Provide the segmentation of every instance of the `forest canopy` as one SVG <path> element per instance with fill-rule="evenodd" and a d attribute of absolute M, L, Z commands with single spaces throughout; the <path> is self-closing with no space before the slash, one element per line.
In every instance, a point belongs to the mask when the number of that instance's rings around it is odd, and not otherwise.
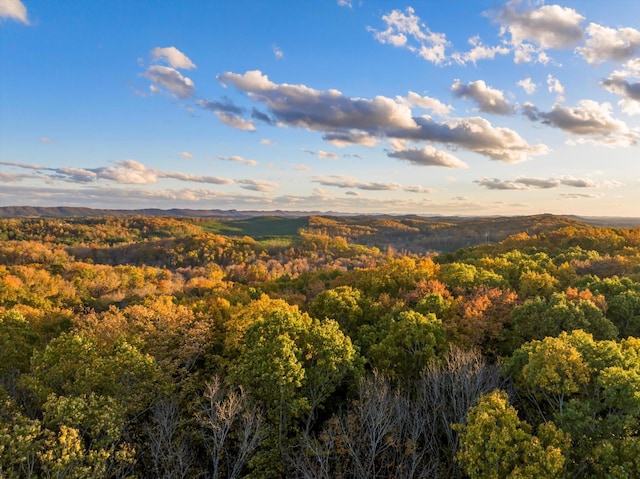
<path fill-rule="evenodd" d="M 603 478 L 640 478 L 640 232 L 639 227 L 601 226 L 566 217 L 470 218 L 284 216 L 241 218 L 141 215 L 71 216 L 0 218 L 0 477 L 213 478 Z"/>

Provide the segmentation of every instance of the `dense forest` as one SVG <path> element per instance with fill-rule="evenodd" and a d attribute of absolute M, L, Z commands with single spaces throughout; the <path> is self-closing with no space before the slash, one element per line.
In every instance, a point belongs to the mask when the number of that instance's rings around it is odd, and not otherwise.
<path fill-rule="evenodd" d="M 640 227 L 592 225 L 575 218 L 546 215 L 512 218 L 348 217 L 313 216 L 229 217 L 85 214 L 64 216 L 0 218 L 0 478 L 473 478 L 640 478 Z"/>

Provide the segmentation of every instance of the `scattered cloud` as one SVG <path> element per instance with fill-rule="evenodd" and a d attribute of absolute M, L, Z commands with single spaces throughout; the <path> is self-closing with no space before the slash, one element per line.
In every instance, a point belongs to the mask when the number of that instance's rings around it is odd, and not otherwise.
<path fill-rule="evenodd" d="M 629 115 L 635 115 L 640 114 L 640 81 L 628 81 L 631 79 L 640 79 L 640 58 L 630 61 L 624 66 L 623 70 L 614 71 L 610 76 L 602 81 L 602 86 L 609 91 L 625 97 L 617 103 L 625 113 Z"/>
<path fill-rule="evenodd" d="M 516 64 L 536 60 L 545 64 L 549 59 L 543 51 L 549 49 L 572 49 L 584 40 L 584 32 L 582 24 L 586 18 L 573 9 L 556 5 L 543 5 L 537 8 L 532 8 L 530 2 L 523 2 L 519 0 L 511 0 L 504 5 L 494 18 L 501 26 L 500 32 L 502 36 L 509 35 L 506 41 L 513 46 Z"/>
<path fill-rule="evenodd" d="M 0 0 L 0 19 L 9 19 L 20 22 L 27 25 L 29 24 L 28 15 L 27 10 L 23 3 L 19 0 Z"/>
<path fill-rule="evenodd" d="M 276 59 L 280 59 L 284 58 L 284 54 L 281 48 L 280 49 L 277 45 L 273 45 L 272 49 L 273 51 L 273 53 Z"/>
<path fill-rule="evenodd" d="M 184 151 L 180 153 L 180 155 L 183 159 L 188 160 L 192 159 L 194 154 Z"/>
<path fill-rule="evenodd" d="M 556 102 L 562 102 L 565 100 L 564 96 L 565 92 L 565 88 L 558 79 L 554 77 L 550 74 L 548 74 L 546 82 L 547 82 L 548 91 L 553 93 L 553 92 L 557 93 Z"/>
<path fill-rule="evenodd" d="M 606 61 L 610 61 L 620 63 L 631 59 L 640 54 L 640 31 L 636 29 L 627 27 L 615 29 L 594 23 L 590 23 L 586 30 L 588 37 L 585 46 L 576 48 L 576 50 L 589 64 L 598 65 Z"/>
<path fill-rule="evenodd" d="M 350 0 L 337 0 L 337 4 L 342 7 L 352 8 L 352 1 Z"/>
<path fill-rule="evenodd" d="M 521 190 L 544 189 L 550 189 L 557 188 L 561 186 L 565 186 L 577 188 L 593 188 L 597 187 L 596 183 L 589 179 L 574 178 L 570 176 L 565 176 L 557 178 L 548 178 L 526 177 L 521 176 L 513 180 L 503 180 L 496 178 L 483 178 L 473 182 L 489 190 Z"/>
<path fill-rule="evenodd" d="M 544 145 L 530 145 L 512 129 L 494 127 L 486 119 L 479 117 L 456 119 L 440 123 L 427 116 L 415 117 L 408 106 L 383 96 L 377 96 L 373 100 L 347 97 L 337 90 L 319 91 L 303 85 L 277 84 L 269 80 L 267 76 L 256 70 L 240 74 L 227 72 L 217 77 L 222 84 L 230 84 L 247 93 L 252 100 L 266 104 L 272 114 L 280 124 L 324 132 L 323 139 L 339 147 L 356 144 L 373 147 L 381 138 L 405 140 L 437 142 L 452 146 L 465 148 L 493 159 L 509 163 L 526 160 L 535 155 L 547 154 L 548 148 Z"/>
<path fill-rule="evenodd" d="M 184 76 L 174 68 L 160 65 L 152 65 L 145 71 L 144 76 L 156 84 L 162 86 L 178 97 L 181 98 L 187 98 L 193 95 L 195 88 L 194 84 L 190 78 Z"/>
<path fill-rule="evenodd" d="M 472 82 L 467 85 L 458 80 L 455 81 L 451 88 L 452 95 L 457 98 L 472 99 L 477 105 L 479 110 L 486 113 L 491 113 L 503 115 L 507 115 L 513 113 L 514 109 L 504 97 L 503 92 L 490 87 L 482 80 Z"/>
<path fill-rule="evenodd" d="M 589 137 L 588 142 L 609 146 L 631 146 L 636 144 L 640 138 L 640 132 L 631 130 L 623 121 L 611 117 L 612 107 L 610 103 L 599 103 L 593 100 L 581 100 L 576 107 L 565 107 L 556 103 L 549 112 L 541 112 L 532 103 L 526 103 L 523 107 L 523 113 L 533 121 L 539 120 L 544 124 L 558 128 L 570 134 Z M 577 143 L 586 142 L 584 140 Z"/>
<path fill-rule="evenodd" d="M 463 65 L 470 62 L 476 65 L 477 61 L 485 59 L 494 59 L 496 55 L 505 55 L 510 53 L 510 49 L 503 45 L 499 45 L 490 47 L 483 45 L 478 35 L 468 39 L 469 44 L 474 48 L 464 53 L 455 52 L 450 57 L 457 63 Z"/>
<path fill-rule="evenodd" d="M 325 159 L 338 160 L 339 158 L 337 154 L 332 152 L 328 152 L 321 150 L 320 149 L 317 153 L 318 158 Z"/>
<path fill-rule="evenodd" d="M 397 190 L 401 188 L 400 184 L 392 182 L 388 183 L 378 182 L 364 182 L 348 176 L 338 175 L 328 175 L 330 176 L 318 177 L 312 177 L 311 181 L 326 186 L 331 186 L 341 188 L 350 188 L 371 191 L 382 191 Z"/>
<path fill-rule="evenodd" d="M 517 85 L 523 88 L 524 91 L 529 95 L 533 94 L 536 90 L 537 88 L 537 84 L 532 81 L 530 77 L 528 77 L 524 79 L 517 82 Z"/>
<path fill-rule="evenodd" d="M 236 105 L 230 100 L 228 98 L 224 98 L 222 101 L 212 100 L 199 100 L 197 104 L 202 108 L 208 110 L 212 112 L 221 112 L 233 114 L 240 115 L 244 113 L 245 109 Z"/>
<path fill-rule="evenodd" d="M 163 48 L 157 47 L 151 50 L 151 55 L 154 61 L 155 62 L 164 61 L 171 67 L 175 69 L 193 69 L 197 67 L 187 56 L 175 47 L 172 46 Z"/>
<path fill-rule="evenodd" d="M 53 174 L 46 174 L 47 179 L 60 180 L 73 183 L 87 183 L 105 180 L 120 184 L 139 185 L 156 184 L 158 180 L 163 178 L 189 182 L 216 184 L 233 184 L 234 180 L 225 178 L 201 175 L 196 175 L 178 172 L 170 172 L 148 167 L 142 163 L 130 159 L 116 162 L 114 166 L 94 168 L 86 168 L 68 167 L 56 168 L 12 162 L 0 162 L 3 165 L 17 167 L 23 169 L 36 170 L 40 172 L 49 172 Z"/>
<path fill-rule="evenodd" d="M 295 166 L 295 170 L 298 171 L 311 171 L 311 168 L 308 166 L 304 164 L 296 164 Z"/>
<path fill-rule="evenodd" d="M 587 199 L 599 198 L 603 195 L 595 194 L 591 194 L 571 193 L 561 193 L 563 194 L 558 194 L 557 196 L 564 199 L 582 199 L 586 198 Z"/>
<path fill-rule="evenodd" d="M 396 101 L 400 104 L 405 105 L 410 108 L 414 107 L 418 107 L 432 111 L 442 117 L 447 117 L 453 109 L 452 105 L 447 105 L 435 98 L 426 96 L 422 96 L 414 92 L 410 91 L 406 97 L 396 96 Z"/>
<path fill-rule="evenodd" d="M 53 143 L 56 142 L 52 139 L 47 137 L 41 137 L 39 140 L 39 142 L 44 143 Z"/>
<path fill-rule="evenodd" d="M 428 194 L 433 193 L 434 190 L 430 188 L 426 188 L 420 185 L 410 185 L 408 186 L 404 186 L 402 189 L 407 192 L 423 194 Z"/>
<path fill-rule="evenodd" d="M 397 10 L 382 16 L 382 20 L 386 23 L 386 29 L 381 31 L 368 26 L 368 29 L 377 41 L 383 44 L 390 44 L 396 47 L 406 48 L 424 59 L 437 65 L 444 63 L 446 59 L 445 51 L 449 44 L 444 33 L 435 33 L 428 29 L 417 15 L 412 7 L 407 7 L 404 12 Z"/>
<path fill-rule="evenodd" d="M 249 131 L 255 131 L 256 128 L 253 122 L 249 120 L 246 120 L 239 116 L 233 114 L 220 111 L 216 111 L 215 113 L 218 118 L 225 124 L 232 127 L 240 130 Z"/>
<path fill-rule="evenodd" d="M 257 166 L 258 162 L 254 160 L 250 159 L 246 159 L 240 156 L 236 155 L 228 157 L 224 156 L 218 156 L 217 158 L 224 161 L 228 161 L 246 165 L 251 166 Z"/>
<path fill-rule="evenodd" d="M 266 139 L 261 139 L 260 142 L 261 145 L 273 145 L 276 143 L 273 140 L 264 138 Z"/>
<path fill-rule="evenodd" d="M 237 180 L 237 183 L 241 185 L 241 188 L 248 190 L 266 193 L 272 191 L 280 186 L 278 183 L 270 182 L 272 181 L 249 179 L 244 179 L 242 180 Z"/>
<path fill-rule="evenodd" d="M 427 145 L 420 149 L 414 148 L 387 153 L 389 157 L 405 160 L 414 165 L 423 166 L 440 166 L 450 168 L 468 168 L 468 165 L 449 153 L 435 149 L 432 145 Z"/>

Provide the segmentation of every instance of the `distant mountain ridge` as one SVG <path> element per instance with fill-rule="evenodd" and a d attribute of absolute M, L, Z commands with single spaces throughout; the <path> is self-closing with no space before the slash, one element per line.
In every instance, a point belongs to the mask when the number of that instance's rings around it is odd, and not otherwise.
<path fill-rule="evenodd" d="M 567 218 L 595 226 L 618 227 L 640 227 L 640 217 L 598 217 L 571 215 L 554 215 L 550 214 L 534 215 L 507 215 L 503 216 L 487 215 L 465 216 L 422 215 L 412 214 L 378 214 L 344 213 L 328 211 L 291 211 L 279 210 L 263 211 L 255 210 L 187 209 L 178 208 L 168 209 L 151 208 L 147 209 L 98 209 L 94 208 L 61 206 L 53 207 L 31 206 L 2 206 L 0 210 L 0 218 L 25 217 L 52 218 L 73 218 L 111 216 L 118 217 L 139 216 L 209 218 L 235 220 L 270 216 L 288 218 L 297 218 L 313 216 L 347 217 L 420 218 L 456 219 L 460 221 L 467 219 L 492 218 L 520 218 L 528 216 Z"/>

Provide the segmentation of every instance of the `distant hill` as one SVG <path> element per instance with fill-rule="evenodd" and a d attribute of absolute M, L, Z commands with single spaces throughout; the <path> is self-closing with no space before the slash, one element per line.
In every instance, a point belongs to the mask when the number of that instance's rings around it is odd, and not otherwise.
<path fill-rule="evenodd" d="M 292 239 L 304 234 L 344 238 L 352 243 L 411 252 L 451 252 L 461 248 L 497 243 L 512 235 L 523 232 L 533 235 L 554 231 L 564 227 L 585 228 L 592 226 L 621 228 L 640 227 L 640 218 L 617 218 L 568 216 L 547 214 L 522 216 L 461 217 L 454 216 L 382 215 L 344 215 L 332 213 L 303 212 L 169 209 L 112 210 L 71 207 L 0 207 L 0 218 L 21 218 L 26 220 L 45 218 L 64 218 L 70 223 L 84 224 L 88 221 L 93 222 L 105 217 L 130 218 L 134 217 L 161 218 L 170 218 L 198 228 L 203 232 L 232 236 L 247 236 L 260 240 L 279 237 Z"/>

